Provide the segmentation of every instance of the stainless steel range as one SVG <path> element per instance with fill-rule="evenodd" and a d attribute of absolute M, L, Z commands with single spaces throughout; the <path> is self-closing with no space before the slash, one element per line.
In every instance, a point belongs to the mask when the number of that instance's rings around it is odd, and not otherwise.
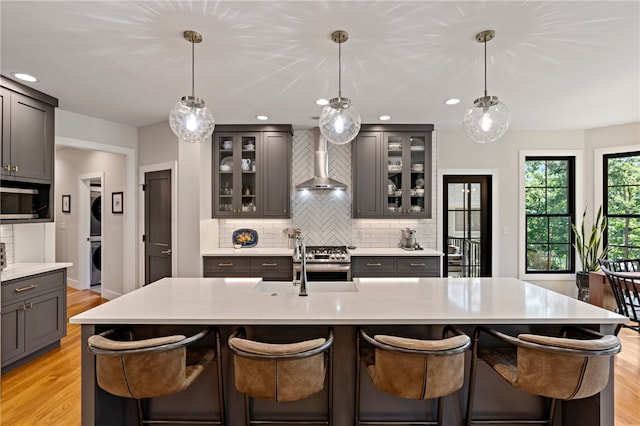
<path fill-rule="evenodd" d="M 308 280 L 313 281 L 351 281 L 350 256 L 347 246 L 306 246 L 305 254 L 307 275 Z M 301 269 L 301 261 L 300 256 L 294 256 L 293 261 L 293 267 L 294 277 L 296 280 Z"/>

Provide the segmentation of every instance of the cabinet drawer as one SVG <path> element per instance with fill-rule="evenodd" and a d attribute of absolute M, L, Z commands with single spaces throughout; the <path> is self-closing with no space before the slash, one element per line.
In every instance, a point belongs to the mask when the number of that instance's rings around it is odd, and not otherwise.
<path fill-rule="evenodd" d="M 227 256 L 215 257 L 206 256 L 208 257 L 204 257 L 204 264 L 203 273 L 204 277 L 244 277 L 248 276 L 248 263 L 246 257 Z"/>
<path fill-rule="evenodd" d="M 412 257 L 399 257 L 397 260 L 397 277 L 440 277 L 440 257 Z"/>
<path fill-rule="evenodd" d="M 57 270 L 57 271 L 34 275 L 24 278 L 9 281 L 2 283 L 1 290 L 2 304 L 16 300 L 28 298 L 65 287 L 65 283 L 64 270 Z"/>
<path fill-rule="evenodd" d="M 292 257 L 249 257 L 249 274 L 252 276 L 261 277 L 266 281 L 291 281 L 293 278 L 293 272 Z"/>
<path fill-rule="evenodd" d="M 396 259 L 393 257 L 354 257 L 352 260 L 352 277 L 386 277 L 395 275 L 396 263 Z"/>

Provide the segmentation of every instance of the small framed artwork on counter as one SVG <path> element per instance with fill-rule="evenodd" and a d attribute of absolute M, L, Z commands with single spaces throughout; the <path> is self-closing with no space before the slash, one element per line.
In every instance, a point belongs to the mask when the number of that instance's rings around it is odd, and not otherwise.
<path fill-rule="evenodd" d="M 115 214 L 123 214 L 123 192 L 113 192 L 112 195 L 112 213 Z"/>
<path fill-rule="evenodd" d="M 70 195 L 62 195 L 62 212 L 65 213 L 70 213 L 71 206 Z"/>

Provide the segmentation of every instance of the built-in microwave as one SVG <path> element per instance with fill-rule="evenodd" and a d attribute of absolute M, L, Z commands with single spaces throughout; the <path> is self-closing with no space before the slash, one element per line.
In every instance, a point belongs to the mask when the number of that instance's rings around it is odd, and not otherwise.
<path fill-rule="evenodd" d="M 37 219 L 39 216 L 39 189 L 8 187 L 4 186 L 0 188 L 0 220 L 23 219 Z"/>

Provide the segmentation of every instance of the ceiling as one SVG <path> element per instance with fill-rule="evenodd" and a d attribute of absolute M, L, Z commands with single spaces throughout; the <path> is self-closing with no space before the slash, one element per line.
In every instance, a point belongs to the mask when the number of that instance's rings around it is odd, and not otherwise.
<path fill-rule="evenodd" d="M 342 45 L 342 92 L 360 112 L 364 123 L 376 123 L 380 114 L 392 115 L 391 123 L 434 123 L 437 129 L 459 129 L 464 111 L 483 93 L 483 46 L 474 39 L 476 32 L 494 29 L 497 37 L 487 44 L 487 94 L 498 96 L 512 111 L 511 129 L 583 129 L 640 121 L 640 1 L 296 1 L 0 1 L 1 36 L 1 74 L 8 77 L 11 72 L 28 72 L 41 80 L 27 85 L 58 98 L 63 110 L 139 127 L 165 120 L 172 106 L 183 96 L 191 93 L 191 45 L 181 37 L 184 30 L 193 29 L 203 34 L 204 42 L 195 46 L 195 93 L 206 102 L 219 124 L 257 124 L 256 114 L 268 114 L 271 123 L 291 123 L 297 128 L 315 127 L 321 110 L 314 100 L 338 96 L 338 45 L 330 40 L 332 30 L 348 30 L 350 40 Z M 449 107 L 442 102 L 455 96 L 462 103 Z"/>

